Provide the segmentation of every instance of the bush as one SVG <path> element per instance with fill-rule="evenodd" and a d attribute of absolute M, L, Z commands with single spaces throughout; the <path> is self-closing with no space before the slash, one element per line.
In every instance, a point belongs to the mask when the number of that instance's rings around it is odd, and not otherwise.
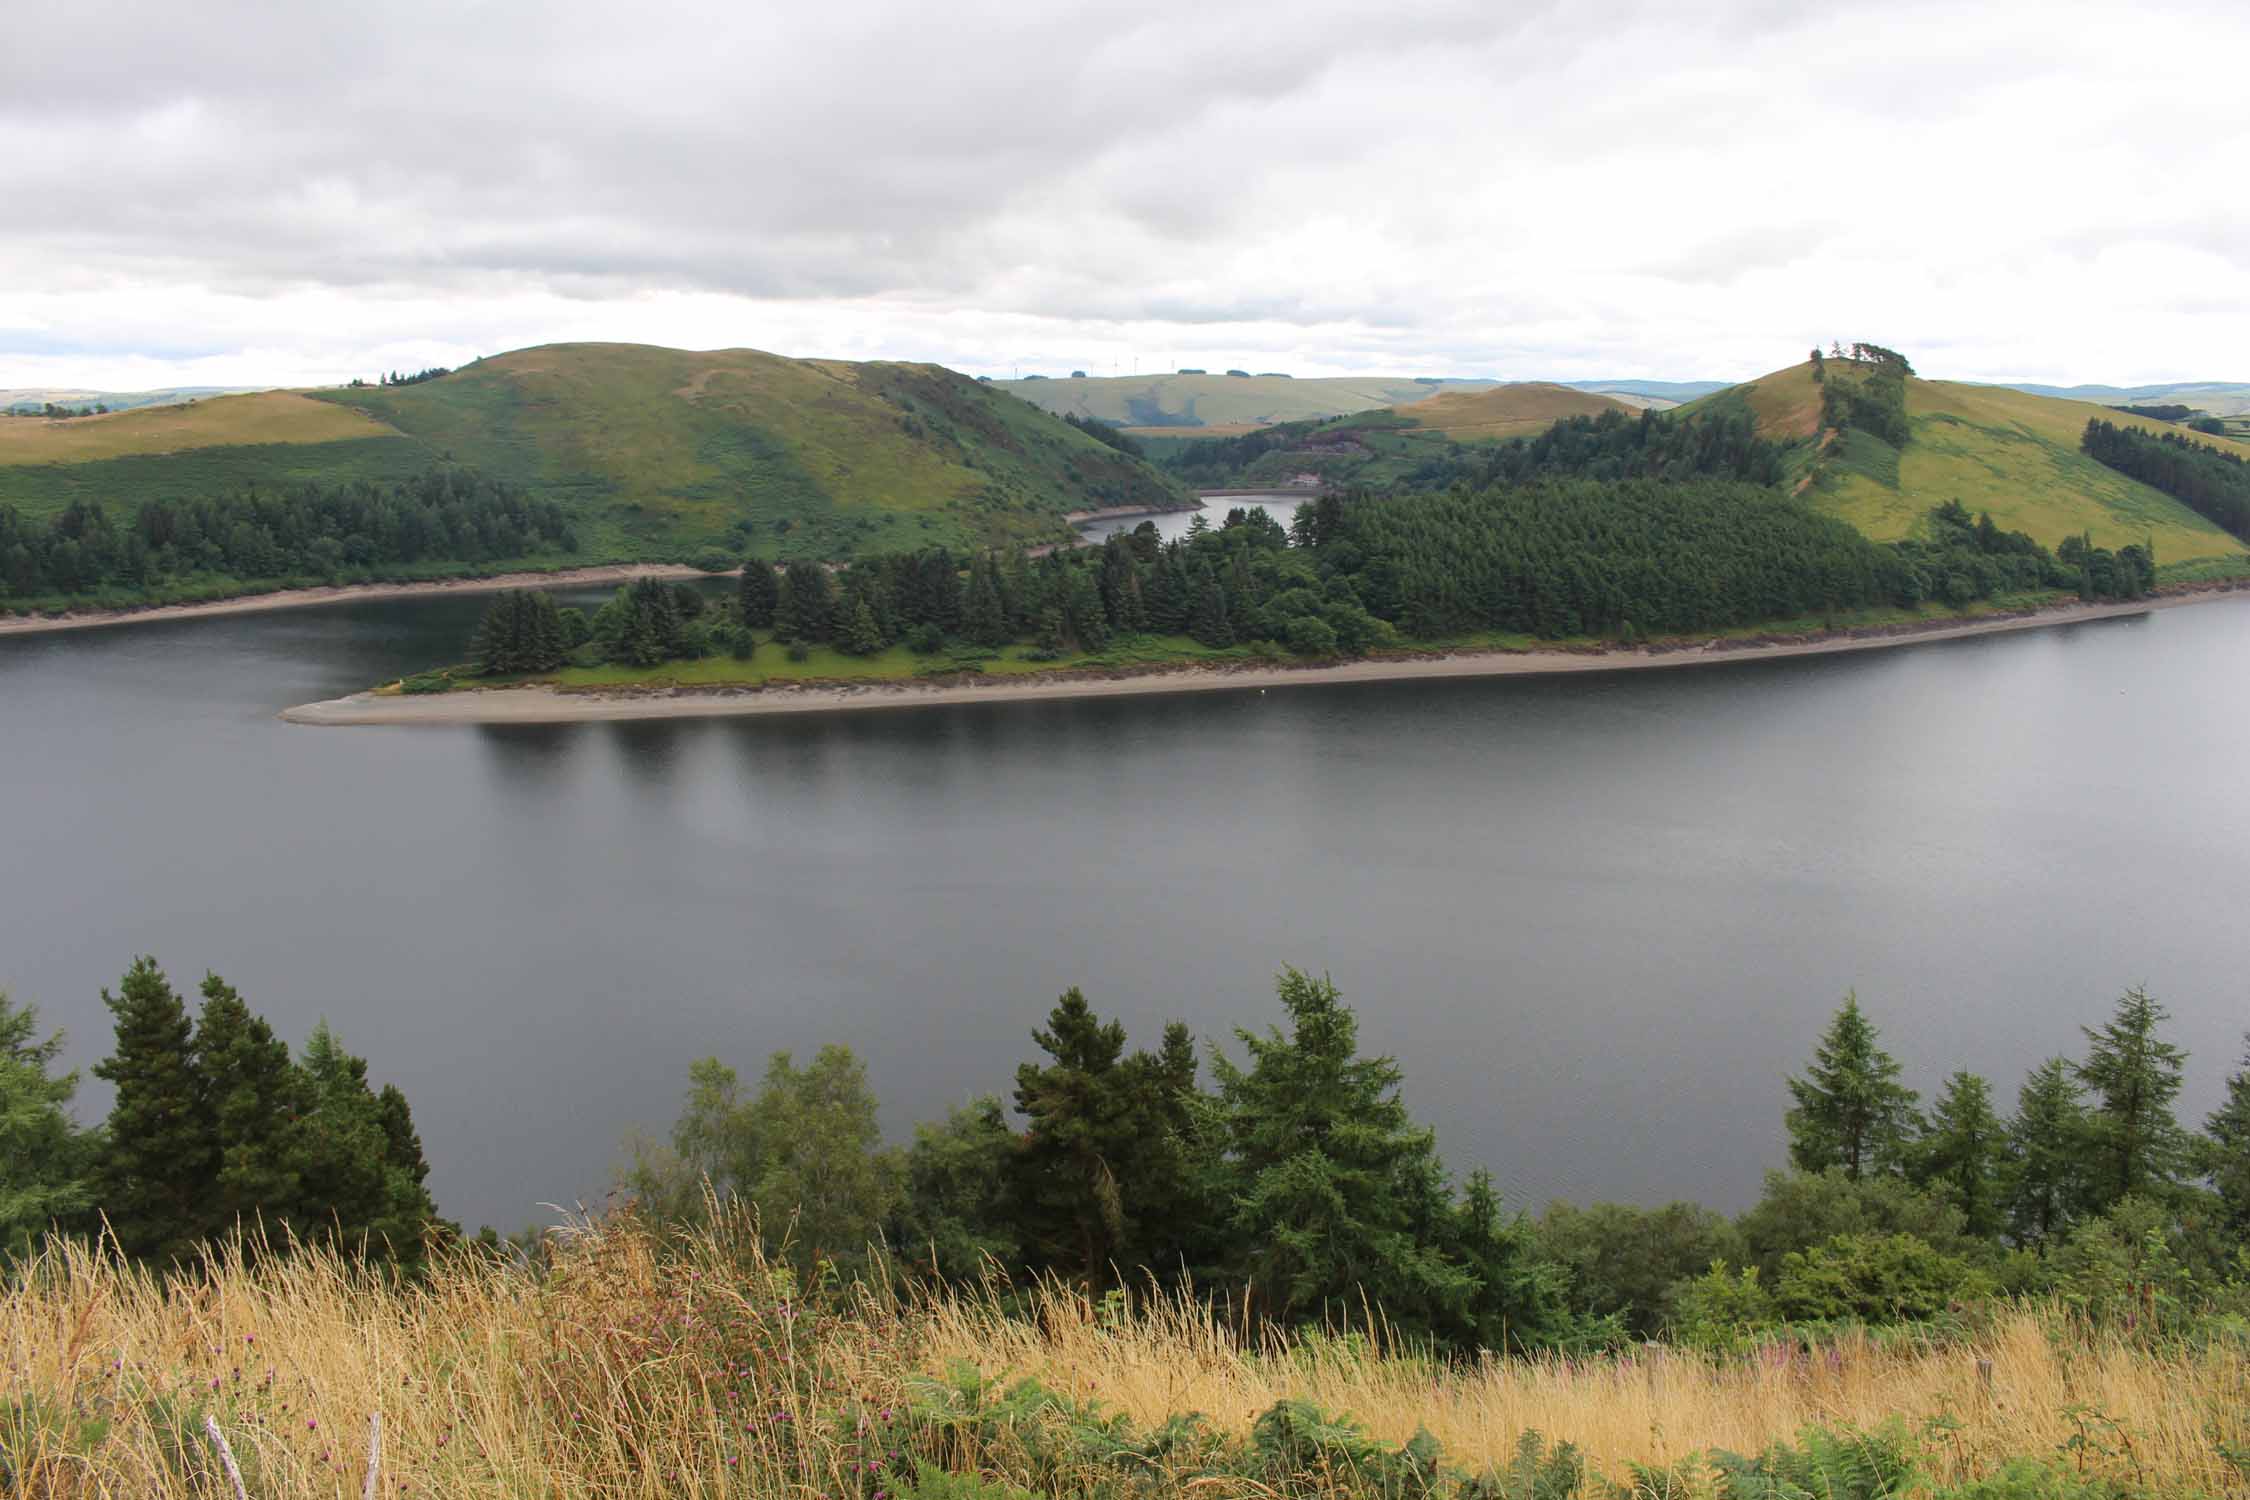
<path fill-rule="evenodd" d="M 754 655 L 757 642 L 754 632 L 748 627 L 739 625 L 731 628 L 727 633 L 728 650 L 734 659 L 744 661 L 750 660 Z"/>
<path fill-rule="evenodd" d="M 1946 1255 L 1912 1235 L 1849 1234 L 1836 1237 L 1819 1246 L 1785 1255 L 1775 1290 L 1775 1304 L 1785 1317 L 1810 1320 L 1859 1319 L 1869 1322 L 1911 1321 L 1933 1317 L 1957 1302 L 1978 1301 L 1994 1294 L 1992 1279 L 1959 1257 Z"/>
<path fill-rule="evenodd" d="M 451 690 L 452 683 L 448 674 L 441 672 L 426 672 L 402 679 L 400 686 L 402 693 L 415 695 L 441 693 Z"/>
<path fill-rule="evenodd" d="M 932 655 L 945 649 L 946 639 L 941 627 L 928 623 L 917 626 L 907 637 L 908 649 L 917 655 Z"/>
<path fill-rule="evenodd" d="M 802 663 L 809 660 L 811 653 L 811 648 L 807 643 L 800 641 L 794 641 L 789 644 L 785 653 L 788 660 L 793 663 Z"/>
<path fill-rule="evenodd" d="M 716 548 L 710 548 L 699 553 L 689 564 L 706 573 L 721 574 L 735 571 L 740 565 L 740 559 Z"/>

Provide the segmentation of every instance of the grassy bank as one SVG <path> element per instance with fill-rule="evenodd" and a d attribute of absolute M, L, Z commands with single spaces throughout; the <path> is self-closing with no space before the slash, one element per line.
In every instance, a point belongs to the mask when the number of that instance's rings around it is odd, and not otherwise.
<path fill-rule="evenodd" d="M 401 1289 L 330 1258 L 219 1258 L 200 1275 L 166 1282 L 79 1249 L 49 1248 L 0 1302 L 0 1493 L 49 1496 L 227 1494 L 206 1420 L 227 1438 L 251 1497 L 362 1494 L 372 1417 L 381 1414 L 380 1477 L 368 1493 L 395 1495 L 976 1497 L 1332 1494 L 1538 1496 L 1945 1493 L 2014 1472 L 2015 1481 L 1957 1493 L 2032 1497 L 2240 1492 L 2239 1450 L 2250 1443 L 2250 1357 L 2237 1337 L 2158 1345 L 2089 1330 L 2051 1308 L 2006 1308 L 1947 1341 L 1841 1341 L 1730 1358 L 1650 1348 L 1613 1356 L 1441 1364 L 1369 1339 L 1249 1334 L 1193 1301 L 1086 1300 L 1057 1289 L 1008 1310 L 982 1297 L 858 1291 L 805 1300 L 738 1221 L 674 1242 L 619 1221 L 556 1237 L 535 1270 L 472 1250 L 441 1259 L 428 1283 Z M 1718 1452 L 1765 1457 L 1769 1477 L 1797 1473 L 1798 1490 L 1761 1488 Z"/>

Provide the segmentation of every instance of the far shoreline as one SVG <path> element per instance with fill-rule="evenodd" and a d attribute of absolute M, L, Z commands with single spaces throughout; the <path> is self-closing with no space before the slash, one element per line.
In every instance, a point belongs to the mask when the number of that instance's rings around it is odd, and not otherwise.
<path fill-rule="evenodd" d="M 473 690 L 421 696 L 360 694 L 287 708 L 277 716 L 289 723 L 320 726 L 427 724 L 542 724 L 834 712 L 1270 688 L 1322 684 L 1511 676 L 1539 676 L 1717 665 L 1878 649 L 2146 614 L 2158 609 L 2250 597 L 2250 588 L 2205 587 L 2140 600 L 2103 604 L 2073 603 L 2025 612 L 1791 637 L 1760 637 L 1701 646 L 1469 651 L 1394 656 L 1316 665 L 1183 666 L 1116 675 L 1059 672 L 1048 676 L 931 684 L 910 682 L 690 689 L 563 690 L 543 685 Z"/>
<path fill-rule="evenodd" d="M 42 615 L 0 617 L 0 636 L 223 616 L 319 605 L 452 593 L 484 593 L 531 587 L 566 587 L 627 582 L 639 579 L 682 579 L 721 576 L 690 565 L 639 563 L 601 565 L 550 571 L 522 571 L 478 577 L 457 577 L 389 583 L 325 585 L 230 596 L 214 600 Z"/>

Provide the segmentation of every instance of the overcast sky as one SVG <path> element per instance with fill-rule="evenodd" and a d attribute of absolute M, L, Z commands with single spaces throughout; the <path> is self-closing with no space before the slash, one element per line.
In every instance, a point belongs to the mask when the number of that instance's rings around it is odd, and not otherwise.
<path fill-rule="evenodd" d="M 1867 338 L 1901 348 L 1936 376 L 2118 382 L 2250 378 L 2250 113 L 2243 106 L 2250 6 L 1573 3 L 962 3 L 386 0 L 382 3 L 96 3 L 17 7 L 0 33 L 0 386 L 313 383 L 577 338 L 939 361 L 975 373 L 1124 373 L 1188 365 L 1337 373 L 1741 378 L 1797 360 L 1814 340 Z"/>

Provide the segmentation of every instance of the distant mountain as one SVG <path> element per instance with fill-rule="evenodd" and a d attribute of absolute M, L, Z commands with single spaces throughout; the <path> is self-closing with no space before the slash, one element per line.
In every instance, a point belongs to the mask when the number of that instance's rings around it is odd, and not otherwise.
<path fill-rule="evenodd" d="M 1115 377 L 1037 378 L 992 382 L 996 386 L 1057 415 L 1074 415 L 1149 434 L 1219 436 L 1284 422 L 1323 419 L 1416 401 L 1441 391 L 1489 388 L 1496 381 L 1385 377 L 1323 377 L 1298 379 L 1276 374 L 1235 375 L 1198 372 Z"/>
<path fill-rule="evenodd" d="M 2181 382 L 2124 387 L 2104 385 L 2082 385 L 2063 387 L 2025 383 L 2001 382 L 2002 387 L 2048 397 L 2104 404 L 2185 405 L 2219 416 L 2250 415 L 2250 383 L 2224 382 Z"/>
<path fill-rule="evenodd" d="M 41 411 L 50 404 L 80 411 L 102 406 L 113 412 L 151 406 L 176 404 L 218 395 L 233 394 L 271 388 L 271 387 L 182 387 L 133 392 L 100 391 L 80 388 L 24 388 L 0 389 L 0 412 Z"/>
<path fill-rule="evenodd" d="M 1725 389 L 1729 383 L 1721 381 L 1671 381 L 1628 379 L 1562 382 L 1574 389 L 1606 395 L 1624 400 L 1630 405 L 1667 409 Z"/>
<path fill-rule="evenodd" d="M 992 387 L 934 365 L 800 360 L 749 350 L 694 352 L 625 344 L 564 344 L 514 351 L 417 384 L 223 396 L 180 405 L 58 421 L 0 420 L 0 501 L 37 515 L 79 498 L 119 503 L 307 481 L 393 480 L 456 462 L 564 505 L 591 561 L 686 555 L 712 545 L 770 556 L 837 558 L 939 543 L 964 547 L 1015 539 L 1068 537 L 1066 512 L 1110 506 L 1180 507 L 1182 490 L 1145 462 Z"/>
<path fill-rule="evenodd" d="M 1972 511 L 1989 511 L 2001 529 L 2024 531 L 2050 548 L 2079 533 L 2108 548 L 2151 541 L 2159 566 L 2211 559 L 2239 559 L 2250 549 L 2173 498 L 2087 458 L 2078 447 L 2088 419 L 2099 418 L 2153 432 L 2178 431 L 2169 424 L 2119 413 L 2108 406 L 2029 393 L 2011 387 L 1909 378 L 1904 385 L 1908 442 L 1900 448 L 1855 428 L 1837 434 L 1822 427 L 1822 390 L 1807 362 L 1725 390 L 1683 408 L 1687 415 L 1748 407 L 1761 435 L 1795 445 L 1798 491 L 1813 505 L 1846 520 L 1875 540 L 1895 540 L 1914 532 L 1933 508 L 1955 499 Z M 2211 445 L 2250 457 L 2250 445 L 2210 437 Z"/>

